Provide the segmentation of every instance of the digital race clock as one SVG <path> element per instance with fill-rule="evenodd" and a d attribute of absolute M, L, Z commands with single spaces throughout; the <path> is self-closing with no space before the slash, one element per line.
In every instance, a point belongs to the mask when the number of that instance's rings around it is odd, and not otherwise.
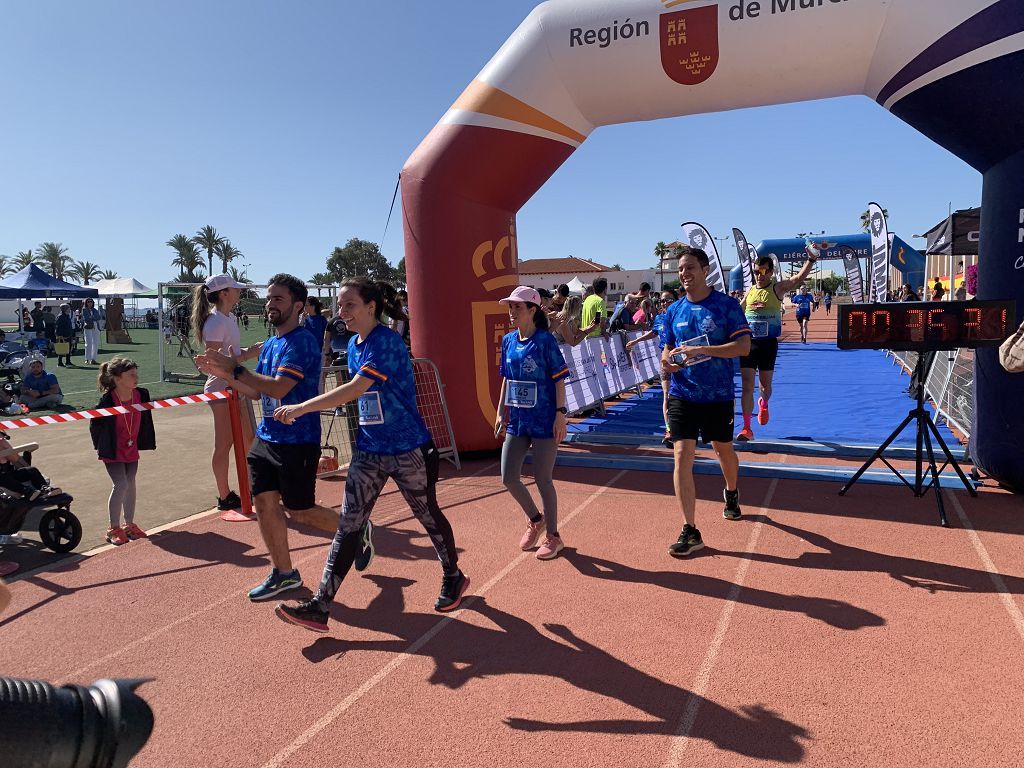
<path fill-rule="evenodd" d="M 927 351 L 997 345 L 1006 339 L 1015 328 L 1015 302 L 1010 300 L 986 301 L 965 301 L 848 304 L 838 305 L 838 332 L 837 341 L 839 349 L 881 349 Z"/>

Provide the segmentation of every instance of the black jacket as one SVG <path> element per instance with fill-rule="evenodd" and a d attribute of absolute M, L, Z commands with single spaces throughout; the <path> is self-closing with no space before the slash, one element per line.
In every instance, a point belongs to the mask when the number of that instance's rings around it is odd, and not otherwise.
<path fill-rule="evenodd" d="M 94 447 L 97 451 L 99 457 L 103 459 L 114 460 L 116 456 L 116 427 L 115 418 L 121 417 L 103 417 L 91 419 L 90 424 L 90 433 Z M 155 430 L 151 411 L 142 411 L 138 441 L 139 450 L 156 450 Z M 107 408 L 115 406 L 112 392 L 107 392 L 101 398 L 96 408 Z M 150 402 L 150 397 L 148 390 L 140 387 L 139 391 L 141 402 Z"/>

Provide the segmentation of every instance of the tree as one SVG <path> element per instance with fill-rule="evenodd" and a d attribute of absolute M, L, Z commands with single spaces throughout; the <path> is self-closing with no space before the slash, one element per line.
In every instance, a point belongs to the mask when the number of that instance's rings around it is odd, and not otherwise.
<path fill-rule="evenodd" d="M 395 281 L 399 286 L 404 288 L 407 287 L 406 262 L 404 256 L 399 262 L 395 272 Z"/>
<path fill-rule="evenodd" d="M 222 267 L 222 273 L 228 273 L 228 263 L 233 260 L 240 259 L 243 255 L 238 249 L 234 247 L 228 239 L 223 239 L 214 249 L 216 254 L 221 261 Z"/>
<path fill-rule="evenodd" d="M 0 277 L 2 277 L 17 271 L 11 258 L 6 255 L 0 255 Z"/>
<path fill-rule="evenodd" d="M 861 231 L 869 232 L 870 228 L 870 210 L 865 210 L 860 216 Z M 882 207 L 882 212 L 886 219 L 888 218 L 888 210 Z"/>
<path fill-rule="evenodd" d="M 36 263 L 36 258 L 32 250 L 28 250 L 19 252 L 14 259 L 13 266 L 18 270 L 24 269 L 28 265 Z"/>
<path fill-rule="evenodd" d="M 67 271 L 67 274 L 74 279 L 81 281 L 83 285 L 89 286 L 91 280 L 95 281 L 102 278 L 102 271 L 98 265 L 87 261 L 80 261 L 72 260 L 70 266 Z"/>
<path fill-rule="evenodd" d="M 621 264 L 616 262 L 612 265 L 612 269 L 616 271 L 622 271 L 623 269 L 622 265 Z"/>
<path fill-rule="evenodd" d="M 116 279 L 119 277 L 118 272 L 111 270 L 105 270 L 101 272 L 101 279 L 107 280 Z"/>
<path fill-rule="evenodd" d="M 329 283 L 339 283 L 346 278 L 364 275 L 374 280 L 385 280 L 392 281 L 396 279 L 397 271 L 382 255 L 377 244 L 356 238 L 352 238 L 342 247 L 335 247 L 327 261 L 327 272 L 331 279 Z"/>
<path fill-rule="evenodd" d="M 227 273 L 237 282 L 248 284 L 253 282 L 245 276 L 236 267 L 232 266 L 228 269 Z"/>
<path fill-rule="evenodd" d="M 197 231 L 192 241 L 200 248 L 206 249 L 208 258 L 207 268 L 209 274 L 213 275 L 213 256 L 218 246 L 225 242 L 225 238 L 221 237 L 212 225 L 207 225 Z"/>
<path fill-rule="evenodd" d="M 655 268 L 660 277 L 660 281 L 662 285 L 662 290 L 664 287 L 664 264 L 665 258 L 669 255 L 670 250 L 664 241 L 658 241 L 655 246 L 653 253 L 657 259 L 657 263 Z"/>
<path fill-rule="evenodd" d="M 64 280 L 71 261 L 67 248 L 60 243 L 45 242 L 36 248 L 37 259 L 45 265 L 52 276 L 59 280 Z"/>
<path fill-rule="evenodd" d="M 310 278 L 310 282 L 315 285 L 332 285 L 333 279 L 331 275 L 327 273 L 316 273 Z"/>
<path fill-rule="evenodd" d="M 171 262 L 172 266 L 179 267 L 178 282 L 199 282 L 203 276 L 201 256 L 196 243 L 190 238 L 182 234 L 177 234 L 165 243 L 170 247 L 175 250 L 177 255 Z"/>

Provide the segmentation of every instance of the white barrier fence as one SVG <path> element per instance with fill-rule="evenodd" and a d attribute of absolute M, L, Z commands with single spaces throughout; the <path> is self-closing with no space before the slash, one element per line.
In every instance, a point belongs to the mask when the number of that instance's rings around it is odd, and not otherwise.
<path fill-rule="evenodd" d="M 966 349 L 936 352 L 933 364 L 925 380 L 925 391 L 936 411 L 948 424 L 965 438 L 969 438 L 973 414 L 974 350 Z M 912 374 L 919 354 L 915 352 L 888 352 L 907 373 Z"/>
<path fill-rule="evenodd" d="M 629 353 L 625 348 L 625 342 L 642 336 L 641 332 L 613 333 L 610 338 L 587 338 L 577 346 L 561 345 L 561 349 L 570 373 L 566 383 L 566 407 L 571 414 L 593 407 L 608 398 L 638 387 L 642 383 L 659 377 L 660 353 L 655 339 L 646 340 L 634 346 Z"/>

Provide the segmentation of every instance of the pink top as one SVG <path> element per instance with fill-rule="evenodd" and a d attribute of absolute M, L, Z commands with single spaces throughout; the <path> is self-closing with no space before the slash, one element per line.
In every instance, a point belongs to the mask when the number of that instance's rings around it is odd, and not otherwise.
<path fill-rule="evenodd" d="M 646 315 L 642 308 L 634 314 L 633 319 L 633 324 L 636 325 L 642 324 L 646 322 Z"/>
<path fill-rule="evenodd" d="M 112 463 L 117 462 L 130 463 L 139 461 L 138 437 L 140 432 L 142 412 L 134 410 L 128 414 L 117 414 L 109 418 L 115 419 L 116 448 L 115 460 L 100 459 L 106 463 Z M 142 403 L 138 390 L 134 388 L 130 401 L 120 401 L 115 391 L 111 393 L 115 406 Z"/>

